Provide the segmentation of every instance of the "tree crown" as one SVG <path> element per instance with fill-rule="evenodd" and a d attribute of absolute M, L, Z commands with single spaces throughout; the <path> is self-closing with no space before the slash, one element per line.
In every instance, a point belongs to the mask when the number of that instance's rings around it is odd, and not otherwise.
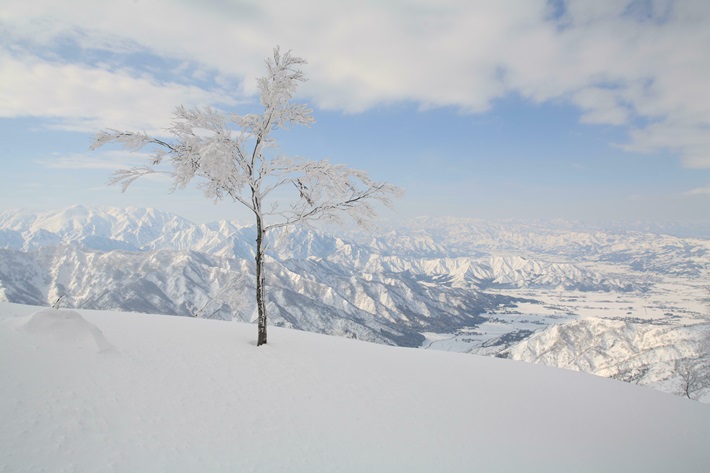
<path fill-rule="evenodd" d="M 299 83 L 306 80 L 301 68 L 306 61 L 276 47 L 272 56 L 266 60 L 266 75 L 257 79 L 263 113 L 240 115 L 206 107 L 189 109 L 179 105 L 173 112 L 171 125 L 166 131 L 170 139 L 162 139 L 140 132 L 105 130 L 95 136 L 90 149 L 96 149 L 109 143 L 115 143 L 133 153 L 148 147 L 152 153 L 146 166 L 116 171 L 108 183 L 122 185 L 123 192 L 137 179 L 148 174 L 163 172 L 171 176 L 174 189 L 182 189 L 195 179 L 206 197 L 217 200 L 228 198 L 247 207 L 261 220 L 269 219 L 263 230 L 319 219 L 339 223 L 344 215 L 361 225 L 366 225 L 375 215 L 374 202 L 390 204 L 391 198 L 400 194 L 402 190 L 390 184 L 371 180 L 367 173 L 325 160 L 311 161 L 280 154 L 272 131 L 299 125 L 309 126 L 314 122 L 311 109 L 305 104 L 292 102 Z M 289 197 L 285 205 L 277 199 L 272 200 L 268 208 L 264 208 L 263 203 L 277 189 L 287 189 Z"/>

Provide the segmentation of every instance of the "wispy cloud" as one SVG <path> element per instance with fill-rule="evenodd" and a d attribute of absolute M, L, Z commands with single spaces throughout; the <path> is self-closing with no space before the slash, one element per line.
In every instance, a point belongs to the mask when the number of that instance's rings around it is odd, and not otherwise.
<path fill-rule="evenodd" d="M 710 186 L 706 186 L 708 187 L 704 187 L 692 189 L 684 193 L 684 195 L 689 196 L 693 196 L 710 195 Z"/>
<path fill-rule="evenodd" d="M 64 58 L 56 44 L 72 44 L 80 49 L 108 51 L 114 56 L 139 52 L 200 65 L 191 76 L 199 80 L 205 70 L 216 71 L 219 83 L 232 88 L 216 90 L 157 79 L 147 66 L 142 72 L 28 57 L 19 58 L 7 50 L 0 58 L 2 116 L 38 116 L 61 117 L 60 127 L 84 131 L 108 126 L 152 129 L 161 128 L 173 105 L 208 104 L 255 92 L 254 78 L 261 73 L 261 62 L 275 42 L 308 59 L 310 80 L 302 89 L 319 107 L 356 112 L 398 101 L 412 101 L 425 106 L 454 106 L 466 112 L 488 111 L 497 99 L 513 93 L 537 102 L 558 101 L 579 107 L 583 122 L 627 127 L 630 131 L 624 149 L 635 152 L 675 151 L 689 167 L 710 167 L 710 96 L 706 91 L 710 68 L 710 2 L 700 0 L 639 2 L 634 0 L 568 0 L 552 13 L 548 1 L 421 0 L 416 2 L 324 2 L 317 0 L 294 2 L 269 1 L 252 4 L 208 0 L 201 2 L 131 2 L 115 8 L 109 3 L 78 0 L 44 1 L 7 0 L 0 21 L 0 39 L 9 44 L 21 42 L 36 51 L 47 49 Z M 170 21 L 154 21 L 169 11 Z"/>
<path fill-rule="evenodd" d="M 162 129 L 168 126 L 170 113 L 176 105 L 194 106 L 211 103 L 234 103 L 234 99 L 219 93 L 174 83 L 162 83 L 147 74 L 136 77 L 129 71 L 42 60 L 35 56 L 15 57 L 9 54 L 0 52 L 0 75 L 3 79 L 3 85 L 0 89 L 0 117 L 42 117 L 50 119 L 48 126 L 52 128 L 71 131 L 94 132 L 103 128 L 138 129 L 160 134 Z"/>

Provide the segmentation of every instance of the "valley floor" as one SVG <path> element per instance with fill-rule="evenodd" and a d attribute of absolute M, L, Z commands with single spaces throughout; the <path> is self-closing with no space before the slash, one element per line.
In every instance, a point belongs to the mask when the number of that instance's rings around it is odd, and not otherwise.
<path fill-rule="evenodd" d="M 651 291 L 615 292 L 604 292 L 532 289 L 523 288 L 487 290 L 492 293 L 529 300 L 511 308 L 506 307 L 486 314 L 487 322 L 451 333 L 426 333 L 422 348 L 456 352 L 503 356 L 526 361 L 540 362 L 622 379 L 670 393 L 680 394 L 680 381 L 674 371 L 674 360 L 682 357 L 686 346 L 693 357 L 692 347 L 707 328 L 707 286 L 700 279 L 669 276 L 655 276 Z M 606 328 L 618 330 L 618 325 L 611 321 L 619 321 L 650 334 L 655 326 L 664 329 L 653 331 L 653 335 L 671 332 L 670 336 L 653 343 L 651 334 L 642 341 L 648 346 L 631 347 L 627 357 L 637 357 L 642 350 L 656 350 L 654 362 L 656 366 L 650 376 L 648 366 L 637 366 L 636 376 L 626 379 L 609 369 L 610 360 L 601 353 L 597 361 L 600 366 L 594 366 L 594 360 L 584 360 L 588 365 L 557 361 L 553 356 L 542 357 L 554 348 L 549 347 L 547 352 L 525 358 L 519 356 L 520 349 L 516 350 L 516 344 L 525 345 L 528 338 L 535 333 L 541 333 L 556 325 L 570 323 L 584 319 L 595 320 L 600 326 L 590 339 L 576 339 L 574 347 L 563 347 L 568 351 L 585 354 L 599 344 Z M 699 400 L 710 403 L 710 392 L 706 390 L 697 396 Z M 626 360 L 623 355 L 613 362 L 622 365 Z M 561 352 L 560 356 L 577 356 Z M 558 345 L 554 349 L 563 351 Z"/>

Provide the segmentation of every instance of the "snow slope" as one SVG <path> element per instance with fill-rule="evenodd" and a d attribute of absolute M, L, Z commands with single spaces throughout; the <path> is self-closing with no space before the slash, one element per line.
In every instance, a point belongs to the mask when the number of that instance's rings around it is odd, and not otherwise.
<path fill-rule="evenodd" d="M 269 320 L 273 325 L 387 344 L 504 356 L 594 373 L 671 392 L 679 392 L 675 360 L 698 357 L 696 323 L 707 314 L 705 286 L 710 274 L 710 240 L 626 231 L 620 232 L 588 229 L 572 223 L 484 222 L 466 219 L 422 218 L 384 234 L 346 232 L 342 238 L 311 229 L 294 228 L 272 235 L 268 243 L 267 292 Z M 77 206 L 54 212 L 0 211 L 0 301 L 50 306 L 61 298 L 61 307 L 183 315 L 248 322 L 255 320 L 253 252 L 254 228 L 223 221 L 197 226 L 177 216 L 152 209 L 94 209 Z M 580 320 L 587 317 L 599 321 L 592 327 Z M 710 403 L 709 388 L 700 399 Z"/>
<path fill-rule="evenodd" d="M 710 407 L 625 383 L 586 374 L 508 360 L 386 346 L 272 327 L 269 345 L 257 349 L 253 325 L 187 318 L 90 311 L 60 311 L 4 303 L 0 305 L 0 472 L 257 472 L 427 472 L 431 471 L 622 472 L 704 471 L 710 463 Z"/>
<path fill-rule="evenodd" d="M 680 393 L 681 381 L 675 367 L 676 360 L 697 359 L 708 354 L 702 353 L 700 343 L 707 329 L 707 324 L 698 324 L 691 326 L 677 326 L 666 324 L 634 323 L 623 320 L 615 320 L 599 318 L 584 318 L 562 324 L 554 325 L 540 331 L 500 352 L 497 356 L 523 361 L 590 373 L 652 387 L 669 392 Z M 710 403 L 710 393 L 707 389 L 699 399 Z"/>

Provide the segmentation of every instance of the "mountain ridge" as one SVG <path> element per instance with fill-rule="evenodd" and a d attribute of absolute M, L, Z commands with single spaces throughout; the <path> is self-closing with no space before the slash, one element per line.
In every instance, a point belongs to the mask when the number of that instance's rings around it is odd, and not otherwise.
<path fill-rule="evenodd" d="M 470 331 L 480 343 L 474 350 L 465 345 L 462 350 L 523 359 L 524 347 L 543 335 L 560 339 L 564 331 L 553 326 L 578 318 L 578 308 L 556 308 L 547 298 L 583 300 L 596 294 L 609 294 L 609 299 L 649 300 L 659 284 L 696 284 L 710 274 L 710 241 L 636 232 L 576 231 L 563 222 L 560 227 L 546 227 L 542 224 L 498 223 L 456 219 L 417 219 L 379 233 L 344 231 L 337 236 L 314 228 L 293 228 L 272 234 L 268 240 L 267 274 L 268 308 L 273 325 L 403 346 L 443 346 L 426 341 L 430 333 L 467 339 Z M 175 215 L 151 209 L 93 209 L 77 206 L 61 211 L 38 213 L 5 211 L 0 213 L 0 300 L 50 306 L 60 299 L 65 307 L 159 313 L 250 322 L 255 319 L 253 275 L 254 228 L 226 221 L 197 225 Z M 649 366 L 638 367 L 638 375 L 622 375 L 618 369 L 605 374 L 653 384 L 674 376 L 665 360 L 652 378 L 642 374 Z M 521 303 L 534 313 L 551 312 L 532 324 L 518 308 Z M 544 361 L 564 367 L 566 356 L 563 351 Z M 616 317 L 630 317 L 631 311 L 618 309 Z M 505 327 L 499 314 L 509 314 Z M 526 361 L 543 362 L 539 355 Z M 484 326 L 494 327 L 491 332 L 480 330 Z M 580 338 L 578 344 L 591 343 Z"/>

